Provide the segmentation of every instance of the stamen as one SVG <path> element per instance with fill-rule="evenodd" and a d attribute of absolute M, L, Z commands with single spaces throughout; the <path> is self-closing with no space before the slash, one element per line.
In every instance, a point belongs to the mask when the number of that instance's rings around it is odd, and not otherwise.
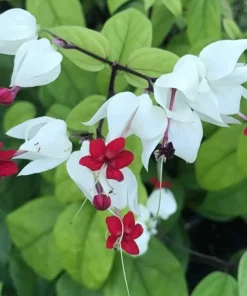
<path fill-rule="evenodd" d="M 247 121 L 247 116 L 240 112 L 238 112 L 237 115 L 242 119 L 245 121 Z"/>
<path fill-rule="evenodd" d="M 86 203 L 88 199 L 86 198 L 84 202 L 82 204 L 78 211 L 71 221 L 70 224 L 72 224 L 79 214 L 82 209 Z"/>

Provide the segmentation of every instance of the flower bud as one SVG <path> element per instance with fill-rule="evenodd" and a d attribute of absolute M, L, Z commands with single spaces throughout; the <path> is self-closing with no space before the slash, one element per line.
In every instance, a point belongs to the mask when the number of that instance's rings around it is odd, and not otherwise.
<path fill-rule="evenodd" d="M 13 93 L 11 89 L 5 88 L 1 87 L 3 88 L 0 88 L 0 104 L 3 105 L 9 105 L 13 103 L 15 98 L 15 94 Z"/>
<path fill-rule="evenodd" d="M 111 198 L 108 196 L 104 194 L 97 194 L 99 195 L 95 195 L 93 199 L 93 204 L 96 209 L 100 211 L 102 211 L 106 210 L 110 207 L 111 203 Z"/>

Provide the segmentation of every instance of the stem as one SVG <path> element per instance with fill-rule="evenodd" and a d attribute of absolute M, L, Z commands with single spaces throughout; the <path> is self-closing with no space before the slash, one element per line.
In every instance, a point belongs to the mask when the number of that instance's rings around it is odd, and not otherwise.
<path fill-rule="evenodd" d="M 168 122 L 167 126 L 162 142 L 162 147 L 166 147 L 165 146 L 168 141 L 168 136 L 170 124 L 170 120 L 172 119 L 168 118 Z M 176 92 L 176 89 L 172 88 L 171 91 L 171 99 L 169 105 L 169 110 L 172 111 L 174 104 Z"/>
<path fill-rule="evenodd" d="M 247 121 L 247 116 L 240 112 L 238 112 L 237 115 L 242 119 L 245 121 Z"/>

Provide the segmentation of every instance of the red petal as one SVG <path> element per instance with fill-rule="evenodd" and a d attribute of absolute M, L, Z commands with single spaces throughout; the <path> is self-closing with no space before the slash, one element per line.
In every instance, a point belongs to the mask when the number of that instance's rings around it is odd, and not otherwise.
<path fill-rule="evenodd" d="M 143 231 L 143 229 L 142 225 L 138 223 L 138 224 L 135 225 L 134 228 L 129 236 L 129 238 L 131 238 L 133 240 L 138 238 L 142 235 Z"/>
<path fill-rule="evenodd" d="M 131 152 L 127 150 L 123 150 L 113 159 L 108 162 L 108 166 L 109 165 L 113 168 L 117 169 L 121 169 L 128 166 L 129 165 L 133 162 L 134 158 L 134 154 Z"/>
<path fill-rule="evenodd" d="M 127 234 L 131 234 L 135 226 L 135 221 L 134 214 L 130 211 L 123 217 L 124 233 Z"/>
<path fill-rule="evenodd" d="M 79 162 L 81 166 L 82 165 L 85 166 L 91 170 L 94 171 L 100 170 L 103 165 L 105 163 L 94 159 L 93 157 L 89 156 L 84 156 L 86 157 L 82 157 Z"/>
<path fill-rule="evenodd" d="M 97 138 L 98 139 L 91 140 L 90 143 L 89 147 L 90 155 L 95 159 L 99 161 L 104 161 L 105 155 L 105 143 L 103 139 Z"/>
<path fill-rule="evenodd" d="M 138 246 L 134 240 L 126 241 L 123 239 L 121 243 L 121 246 L 123 250 L 132 255 L 137 255 L 139 254 L 139 250 Z"/>
<path fill-rule="evenodd" d="M 119 152 L 123 150 L 125 146 L 125 139 L 122 137 L 120 137 L 110 142 L 106 147 L 105 155 L 109 160 L 115 158 L 119 153 Z"/>
<path fill-rule="evenodd" d="M 247 136 L 247 126 L 244 130 L 244 135 Z"/>
<path fill-rule="evenodd" d="M 113 236 L 115 235 L 110 235 L 107 239 L 106 244 L 106 248 L 110 249 L 114 248 L 114 244 L 115 244 L 118 238 L 119 237 Z"/>
<path fill-rule="evenodd" d="M 121 171 L 117 169 L 112 168 L 109 166 L 107 166 L 106 173 L 106 178 L 108 179 L 112 179 L 117 181 L 120 182 L 124 180 L 124 177 Z"/>
<path fill-rule="evenodd" d="M 16 152 L 16 150 L 8 150 L 4 151 L 0 151 L 0 161 L 4 161 L 8 160 L 12 158 Z"/>
<path fill-rule="evenodd" d="M 106 222 L 109 233 L 117 237 L 120 237 L 122 233 L 122 224 L 120 220 L 120 219 L 115 216 L 111 216 L 106 218 Z"/>
<path fill-rule="evenodd" d="M 18 166 L 15 162 L 11 161 L 7 161 L 1 162 L 0 160 L 0 177 L 6 176 L 4 177 L 6 177 L 16 174 L 18 171 Z"/>

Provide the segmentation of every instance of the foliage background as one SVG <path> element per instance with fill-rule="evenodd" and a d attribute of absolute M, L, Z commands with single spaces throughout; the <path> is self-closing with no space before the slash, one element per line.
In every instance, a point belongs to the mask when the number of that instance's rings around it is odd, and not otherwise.
<path fill-rule="evenodd" d="M 124 256 L 131 295 L 166 296 L 247 296 L 247 254 L 239 261 L 247 246 L 247 181 L 247 137 L 243 137 L 243 125 L 224 129 L 204 124 L 204 139 L 196 164 L 187 164 L 177 157 L 166 164 L 164 180 L 172 180 L 172 189 L 180 206 L 178 212 L 167 221 L 161 224 L 158 237 L 151 241 L 148 253 L 137 259 Z M 0 279 L 3 284 L 2 295 L 9 296 L 72 296 L 105 296 L 126 295 L 119 255 L 105 249 L 105 214 L 96 212 L 88 204 L 72 226 L 69 222 L 85 197 L 67 175 L 64 164 L 56 169 L 43 174 L 2 180 L 0 184 Z M 247 5 L 241 0 L 86 0 L 11 0 L 0 2 L 1 12 L 13 7 L 23 7 L 33 13 L 42 27 L 51 28 L 64 25 L 87 27 L 102 33 L 109 41 L 110 59 L 118 61 L 151 76 L 158 76 L 171 70 L 177 58 L 171 52 L 179 56 L 189 53 L 198 54 L 203 47 L 216 40 L 247 38 Z M 83 60 L 77 63 L 68 55 L 64 57 L 61 76 L 52 84 L 39 88 L 21 90 L 16 103 L 10 107 L 0 107 L 1 125 L 1 141 L 5 142 L 7 147 L 18 147 L 19 142 L 6 137 L 4 132 L 13 126 L 28 119 L 45 114 L 64 119 L 72 131 L 88 131 L 79 123 L 90 117 L 105 100 L 110 74 L 108 69 L 94 61 Z M 140 202 L 144 202 L 152 189 L 148 179 L 156 175 L 156 165 L 153 158 L 148 174 L 141 167 L 139 157 L 131 168 L 138 177 L 140 189 Z M 143 81 L 119 72 L 115 87 L 117 91 L 129 90 L 138 92 L 147 87 Z M 9 86 L 13 63 L 13 57 L 0 55 L 0 85 Z M 104 54 L 99 36 L 90 39 L 93 34 L 87 31 L 81 41 L 83 45 Z M 132 137 L 127 143 L 138 157 L 142 149 L 137 139 Z M 247 104 L 243 101 L 241 112 L 247 113 Z M 151 46 L 167 51 L 150 50 Z M 63 29 L 57 27 L 57 32 L 64 33 Z"/>

